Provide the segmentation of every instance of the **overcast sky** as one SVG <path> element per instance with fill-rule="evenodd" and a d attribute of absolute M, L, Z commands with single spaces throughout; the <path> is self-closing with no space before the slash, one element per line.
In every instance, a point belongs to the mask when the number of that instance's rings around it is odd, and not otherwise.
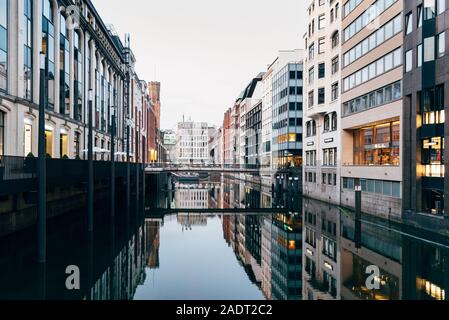
<path fill-rule="evenodd" d="M 249 81 L 275 59 L 278 50 L 303 48 L 302 37 L 305 31 L 305 0 L 105 0 L 92 0 L 106 24 L 113 24 L 122 39 L 125 33 L 130 33 L 132 48 L 137 60 L 136 69 L 140 78 L 148 81 L 156 80 L 161 82 L 162 98 L 161 125 L 163 129 L 174 128 L 177 122 L 182 120 L 183 115 L 196 121 L 205 121 L 212 125 L 221 125 L 224 111 L 230 107 Z"/>

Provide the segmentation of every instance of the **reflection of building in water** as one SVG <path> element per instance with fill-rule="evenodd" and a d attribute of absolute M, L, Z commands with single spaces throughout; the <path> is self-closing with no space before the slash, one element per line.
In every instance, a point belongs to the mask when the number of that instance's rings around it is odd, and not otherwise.
<path fill-rule="evenodd" d="M 339 217 L 340 213 L 338 208 L 318 201 L 308 199 L 304 200 L 303 219 L 304 224 L 303 247 L 304 264 L 303 281 L 303 298 L 309 300 L 331 300 L 340 298 L 340 265 L 341 261 L 340 252 L 340 228 Z"/>
<path fill-rule="evenodd" d="M 361 231 L 360 244 L 358 245 L 359 240 L 356 239 L 356 225 L 354 220 L 345 214 L 341 214 L 342 232 L 341 245 L 342 249 L 341 254 L 341 280 L 342 284 L 341 291 L 341 298 L 347 300 L 363 299 L 384 300 L 396 300 L 401 299 L 402 285 L 401 244 L 401 236 L 396 232 L 392 232 L 371 224 L 362 224 Z M 380 275 L 375 279 L 380 285 L 380 290 L 369 290 L 366 285 L 369 276 L 366 272 L 368 266 L 375 266 L 379 267 Z"/>
<path fill-rule="evenodd" d="M 272 221 L 271 216 L 265 216 L 261 217 L 262 221 L 261 242 L 261 259 L 262 277 L 262 281 L 261 285 L 262 291 L 266 299 L 271 300 L 271 239 L 272 231 L 271 233 L 271 228 Z"/>
<path fill-rule="evenodd" d="M 144 242 L 144 228 L 141 226 L 125 243 L 125 244 L 112 261 L 109 267 L 100 275 L 92 286 L 86 297 L 91 300 L 128 300 L 133 299 L 138 285 L 141 285 L 145 279 L 145 268 L 146 256 Z"/>
<path fill-rule="evenodd" d="M 157 220 L 147 219 L 145 222 L 145 242 L 147 257 L 148 255 L 147 266 L 151 269 L 155 269 L 159 268 L 159 257 L 160 235 L 160 231 L 161 223 L 163 223 L 163 220 L 159 221 Z"/>
<path fill-rule="evenodd" d="M 207 224 L 207 220 L 208 216 L 207 215 L 190 213 L 179 213 L 177 216 L 177 220 L 178 224 L 182 225 L 185 229 L 189 230 L 193 226 L 206 226 Z"/>
<path fill-rule="evenodd" d="M 301 215 L 287 214 L 277 214 L 273 216 L 272 227 L 272 240 L 271 245 L 272 257 L 271 264 L 272 272 L 271 276 L 272 284 L 272 299 L 279 300 L 297 300 L 301 299 L 302 293 L 302 289 L 301 284 L 302 278 L 301 274 L 302 270 L 302 249 L 301 245 L 302 233 L 302 219 Z"/>
<path fill-rule="evenodd" d="M 245 218 L 245 235 L 246 263 L 250 265 L 252 269 L 256 279 L 257 283 L 262 283 L 261 254 L 261 227 L 262 217 L 257 215 L 246 215 Z"/>
<path fill-rule="evenodd" d="M 449 299 L 448 295 L 449 283 L 449 250 L 447 247 L 430 245 L 409 237 L 403 237 L 403 283 L 403 288 L 404 294 L 402 298 L 408 300 L 445 300 Z"/>
<path fill-rule="evenodd" d="M 175 193 L 175 202 L 176 208 L 200 209 L 204 209 L 208 208 L 209 202 L 209 196 L 207 188 L 201 189 L 197 188 L 192 189 L 186 188 L 178 188 Z"/>
<path fill-rule="evenodd" d="M 231 246 L 232 237 L 231 222 L 231 216 L 227 215 L 223 215 L 222 218 L 223 237 L 228 245 L 229 246 Z"/>

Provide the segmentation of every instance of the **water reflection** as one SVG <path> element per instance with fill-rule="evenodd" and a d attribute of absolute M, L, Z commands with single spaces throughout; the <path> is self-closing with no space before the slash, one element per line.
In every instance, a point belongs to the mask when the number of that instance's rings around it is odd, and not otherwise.
<path fill-rule="evenodd" d="M 26 298 L 106 300 L 111 299 L 246 299 L 310 300 L 369 299 L 381 300 L 414 299 L 445 300 L 449 281 L 449 240 L 444 236 L 403 226 L 392 226 L 385 222 L 365 218 L 361 221 L 355 221 L 353 213 L 331 205 L 271 189 L 256 180 L 249 182 L 221 176 L 195 183 L 185 183 L 168 180 L 155 202 L 173 210 L 161 213 L 158 209 L 151 209 L 144 215 L 142 209 L 132 209 L 128 212 L 119 207 L 113 224 L 106 213 L 95 221 L 98 225 L 92 238 L 85 231 L 85 224 L 78 214 L 54 221 L 49 227 L 48 263 L 45 270 L 39 270 L 34 263 L 35 247 L 33 232 L 24 232 L 0 241 L 0 299 Z M 70 265 L 79 266 L 81 273 L 81 289 L 70 291 L 65 287 L 66 269 Z M 371 277 L 367 270 L 374 265 L 379 272 Z M 259 208 L 269 208 L 268 213 L 257 213 Z"/>

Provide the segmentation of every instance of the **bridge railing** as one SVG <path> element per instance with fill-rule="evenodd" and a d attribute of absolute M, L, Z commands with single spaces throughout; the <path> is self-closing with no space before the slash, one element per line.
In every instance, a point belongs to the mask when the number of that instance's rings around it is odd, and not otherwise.
<path fill-rule="evenodd" d="M 265 166 L 254 164 L 246 164 L 242 165 L 238 164 L 206 164 L 208 163 L 200 164 L 186 164 L 168 163 L 164 163 L 161 162 L 157 163 L 151 163 L 146 166 L 151 169 L 151 168 L 168 170 L 173 169 L 171 170 L 188 169 L 224 169 L 233 170 L 231 169 L 240 170 L 254 170 L 269 169 L 271 166 Z"/>

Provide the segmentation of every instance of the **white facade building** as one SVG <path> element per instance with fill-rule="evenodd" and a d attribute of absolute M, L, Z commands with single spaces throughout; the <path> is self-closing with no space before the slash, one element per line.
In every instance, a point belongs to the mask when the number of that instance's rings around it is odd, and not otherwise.
<path fill-rule="evenodd" d="M 307 16 L 308 29 L 305 36 L 304 73 L 304 95 L 305 99 L 304 110 L 304 147 L 303 156 L 304 164 L 303 168 L 304 194 L 313 198 L 337 204 L 340 204 L 340 175 L 338 169 L 341 163 L 341 133 L 339 121 L 340 117 L 340 86 L 340 59 L 341 47 L 340 43 L 341 25 L 341 6 L 339 1 L 309 1 Z"/>
<path fill-rule="evenodd" d="M 186 164 L 206 164 L 209 160 L 209 128 L 207 124 L 208 123 L 188 121 L 190 122 L 180 122 L 177 127 L 176 138 L 177 143 L 176 148 L 176 162 Z"/>

